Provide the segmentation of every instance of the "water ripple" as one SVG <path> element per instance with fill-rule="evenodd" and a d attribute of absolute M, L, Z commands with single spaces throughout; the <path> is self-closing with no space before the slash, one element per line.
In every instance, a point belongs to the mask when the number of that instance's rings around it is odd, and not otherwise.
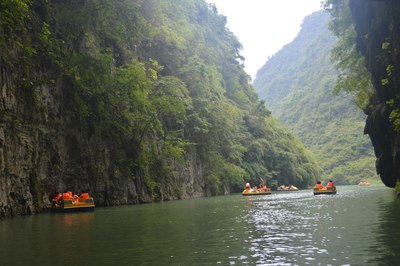
<path fill-rule="evenodd" d="M 250 225 L 246 232 L 248 236 L 249 250 L 257 264 L 268 265 L 337 265 L 339 258 L 341 264 L 350 264 L 357 260 L 351 252 L 357 252 L 362 259 L 363 264 L 368 262 L 368 253 L 371 246 L 362 242 L 368 240 L 370 244 L 374 238 L 371 234 L 366 235 L 364 230 L 370 230 L 382 221 L 374 215 L 369 215 L 363 211 L 363 199 L 367 199 L 365 191 L 358 189 L 344 189 L 336 195 L 313 196 L 311 191 L 304 191 L 288 194 L 275 194 L 251 199 L 251 207 L 242 218 Z M 362 231 L 356 230 L 362 227 Z"/>

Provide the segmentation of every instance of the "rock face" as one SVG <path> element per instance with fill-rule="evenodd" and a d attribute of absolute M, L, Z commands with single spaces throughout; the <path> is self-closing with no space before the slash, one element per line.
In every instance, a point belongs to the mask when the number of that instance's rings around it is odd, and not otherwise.
<path fill-rule="evenodd" d="M 130 204 L 224 194 L 242 189 L 243 178 L 264 176 L 272 181 L 297 179 L 300 187 L 312 184 L 319 174 L 318 166 L 299 141 L 279 126 L 256 95 L 240 62 L 240 43 L 226 27 L 226 18 L 218 13 L 216 8 L 202 0 L 167 1 L 32 1 L 7 1 L 1 4 L 0 15 L 0 218 L 39 212 L 45 209 L 54 193 L 67 190 L 77 193 L 87 190 L 94 198 L 97 206 Z"/>
<path fill-rule="evenodd" d="M 395 126 L 396 110 L 399 110 L 400 104 L 400 10 L 400 1 L 355 0 L 350 0 L 350 7 L 356 27 L 357 37 L 357 46 L 361 53 L 365 56 L 367 69 L 371 72 L 375 91 L 374 95 L 370 101 L 370 106 L 364 111 L 368 116 L 365 129 L 365 133 L 369 135 L 372 141 L 377 159 L 376 163 L 377 171 L 385 185 L 391 187 L 395 186 L 396 180 L 400 178 L 400 131 Z"/>
<path fill-rule="evenodd" d="M 150 202 L 156 200 L 166 200 L 204 196 L 202 184 L 202 164 L 196 156 L 195 149 L 187 153 L 184 165 L 176 165 L 175 169 L 179 173 L 174 181 L 160 188 L 159 194 L 162 198 L 152 199 L 145 179 L 140 171 L 125 171 L 115 163 L 118 149 L 111 136 L 97 137 L 91 133 L 93 129 L 76 114 L 70 111 L 70 90 L 60 77 L 53 85 L 42 86 L 35 101 L 30 96 L 31 92 L 22 89 L 18 84 L 18 78 L 5 68 L 0 66 L 1 71 L 0 82 L 0 218 L 36 213 L 44 210 L 52 197 L 54 192 L 68 190 L 78 193 L 84 190 L 89 190 L 94 197 L 97 206 L 118 205 Z M 173 190 L 171 186 L 175 182 L 181 184 L 179 193 Z"/>

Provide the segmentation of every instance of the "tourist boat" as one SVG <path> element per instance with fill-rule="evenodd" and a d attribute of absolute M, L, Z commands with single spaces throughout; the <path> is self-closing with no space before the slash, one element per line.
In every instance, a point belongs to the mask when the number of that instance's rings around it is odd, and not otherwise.
<path fill-rule="evenodd" d="M 66 200 L 61 199 L 58 203 L 53 205 L 49 207 L 52 213 L 60 213 L 75 212 L 90 211 L 94 211 L 95 206 L 94 201 L 92 197 L 88 197 L 90 198 L 79 198 L 79 201 L 74 201 L 71 199 L 64 199 Z"/>
<path fill-rule="evenodd" d="M 299 189 L 297 187 L 293 186 L 279 186 L 277 189 L 278 192 L 288 192 L 299 191 Z"/>
<path fill-rule="evenodd" d="M 365 181 L 362 181 L 357 185 L 362 186 L 370 186 L 370 183 Z"/>
<path fill-rule="evenodd" d="M 265 195 L 269 195 L 271 194 L 271 190 L 267 188 L 268 189 L 244 189 L 242 193 L 243 196 L 250 196 Z"/>
<path fill-rule="evenodd" d="M 314 195 L 323 195 L 328 194 L 326 195 L 332 194 L 336 194 L 337 192 L 336 187 L 327 187 L 320 189 L 316 188 L 315 187 L 313 191 Z"/>

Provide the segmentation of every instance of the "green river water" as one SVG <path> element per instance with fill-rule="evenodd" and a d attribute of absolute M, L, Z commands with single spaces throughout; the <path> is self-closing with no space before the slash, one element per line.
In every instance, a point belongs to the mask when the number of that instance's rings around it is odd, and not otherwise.
<path fill-rule="evenodd" d="M 327 195 L 313 196 L 311 189 L 288 193 L 276 193 L 266 196 L 244 197 L 239 194 L 235 195 L 120 207 L 98 208 L 92 213 L 52 214 L 43 214 L 0 221 L 0 265 L 171 265 L 400 265 L 400 199 L 396 198 L 392 189 L 381 186 L 362 187 L 356 186 L 340 186 L 337 195 Z"/>

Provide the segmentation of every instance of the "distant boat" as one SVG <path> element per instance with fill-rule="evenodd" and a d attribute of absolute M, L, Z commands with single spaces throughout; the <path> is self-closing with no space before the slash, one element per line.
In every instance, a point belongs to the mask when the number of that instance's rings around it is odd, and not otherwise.
<path fill-rule="evenodd" d="M 250 196 L 265 195 L 269 195 L 271 194 L 271 190 L 269 188 L 265 189 L 249 189 L 247 188 L 243 190 L 242 195 L 245 196 Z"/>
<path fill-rule="evenodd" d="M 370 186 L 370 182 L 362 181 L 357 185 L 362 186 Z"/>
<path fill-rule="evenodd" d="M 298 191 L 299 189 L 297 187 L 293 186 L 279 186 L 277 189 L 278 192 L 289 192 Z"/>
<path fill-rule="evenodd" d="M 88 197 L 90 198 L 79 198 L 79 201 L 75 202 L 71 199 L 64 199 L 66 200 L 61 199 L 58 203 L 54 205 L 49 207 L 50 211 L 53 213 L 61 213 L 89 211 L 94 211 L 95 206 L 94 201 L 92 197 Z"/>
<path fill-rule="evenodd" d="M 315 195 L 323 195 L 336 194 L 337 192 L 336 187 L 325 187 L 327 188 L 317 189 L 319 188 L 314 188 L 313 193 Z"/>

